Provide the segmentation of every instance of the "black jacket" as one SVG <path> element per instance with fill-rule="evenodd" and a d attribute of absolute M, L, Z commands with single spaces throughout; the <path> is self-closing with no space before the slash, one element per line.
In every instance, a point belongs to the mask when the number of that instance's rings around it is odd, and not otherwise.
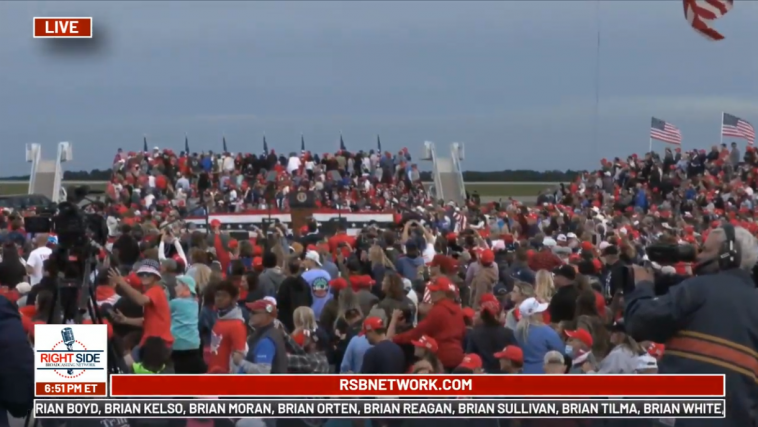
<path fill-rule="evenodd" d="M 639 283 L 634 290 L 625 295 L 625 323 L 627 333 L 639 341 L 647 340 L 666 344 L 665 352 L 659 364 L 659 372 L 663 374 L 724 374 L 726 378 L 726 419 L 708 419 L 681 418 L 676 420 L 676 427 L 732 427 L 755 426 L 758 415 L 758 325 L 758 295 L 749 272 L 735 269 L 711 275 L 691 278 L 671 288 L 666 295 L 655 297 L 654 284 L 650 282 Z"/>
<path fill-rule="evenodd" d="M 482 357 L 483 367 L 487 373 L 501 373 L 498 359 L 494 357 L 494 353 L 501 352 L 507 345 L 517 345 L 513 331 L 500 325 L 493 326 L 489 325 L 478 325 L 471 330 L 467 331 L 467 344 L 465 349 L 466 353 L 474 353 Z"/>
<path fill-rule="evenodd" d="M 579 291 L 575 284 L 564 286 L 558 288 L 555 295 L 551 299 L 548 309 L 551 323 L 558 323 L 562 321 L 569 321 L 574 319 L 576 308 L 576 301 L 579 295 Z"/>
<path fill-rule="evenodd" d="M 32 409 L 34 394 L 34 354 L 23 328 L 18 310 L 13 303 L 4 297 L 0 296 L 0 357 L 3 362 L 0 366 L 0 426 L 8 426 L 7 414 L 17 417 L 23 417 Z"/>

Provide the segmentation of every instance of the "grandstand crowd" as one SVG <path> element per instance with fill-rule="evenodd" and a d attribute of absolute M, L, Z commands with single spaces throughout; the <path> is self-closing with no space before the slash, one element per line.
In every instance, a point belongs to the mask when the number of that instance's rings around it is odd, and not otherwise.
<path fill-rule="evenodd" d="M 706 299 L 678 282 L 709 272 L 709 256 L 722 250 L 725 224 L 731 224 L 740 255 L 736 268 L 749 274 L 756 263 L 758 155 L 751 145 L 742 156 L 738 147 L 723 145 L 706 150 L 673 150 L 602 161 L 599 170 L 581 173 L 575 180 L 541 192 L 534 205 L 517 202 L 483 203 L 473 194 L 461 205 L 435 199 L 425 189 L 408 150 L 391 152 L 361 151 L 318 155 L 307 151 L 292 154 L 180 153 L 158 148 L 148 152 L 118 152 L 113 162 L 113 177 L 102 199 L 86 208 L 107 218 L 110 236 L 93 279 L 98 307 L 107 320 L 111 339 L 120 352 L 122 369 L 137 375 L 182 373 L 305 374 L 578 374 L 723 373 L 728 377 L 727 393 L 739 393 L 730 413 L 743 414 L 756 398 L 755 375 L 692 357 L 696 348 L 667 348 L 682 328 L 719 336 L 718 328 L 732 329 L 730 318 L 754 319 L 755 313 L 741 313 L 740 296 L 718 294 L 731 291 L 732 282 L 714 285 Z M 34 324 L 63 321 L 53 309 L 57 283 L 56 236 L 26 234 L 24 220 L 32 211 L 3 212 L 0 220 L 2 243 L 0 317 L 0 406 L 16 417 L 23 415 L 24 384 L 33 373 L 30 343 L 34 344 Z M 243 238 L 230 236 L 220 219 L 209 220 L 207 231 L 183 226 L 186 216 L 291 211 L 288 193 L 307 192 L 321 211 L 392 213 L 393 224 L 368 223 L 356 231 L 342 225 L 327 233 L 315 218 L 297 229 L 283 220 Z M 652 244 L 696 247 L 699 258 L 662 265 L 650 261 L 645 250 Z M 595 420 L 503 420 L 471 420 L 470 424 L 494 426 L 592 426 Z M 339 420 L 276 420 L 277 427 L 341 425 Z M 745 342 L 758 326 L 752 323 L 729 339 L 753 352 L 756 342 Z M 697 311 L 715 304 L 709 328 L 688 324 Z M 401 425 L 403 420 L 367 420 L 374 427 Z M 238 426 L 270 425 L 272 420 L 238 420 Z M 127 425 L 143 425 L 145 420 L 124 420 Z M 677 426 L 700 426 L 678 419 Z"/>

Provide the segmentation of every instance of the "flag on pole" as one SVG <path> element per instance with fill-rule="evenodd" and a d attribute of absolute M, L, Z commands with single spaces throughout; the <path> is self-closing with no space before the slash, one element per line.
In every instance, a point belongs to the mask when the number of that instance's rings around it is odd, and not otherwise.
<path fill-rule="evenodd" d="M 380 137 L 381 136 L 377 135 L 377 149 L 380 154 L 382 152 L 382 148 L 381 144 Z"/>
<path fill-rule="evenodd" d="M 663 120 L 653 117 L 652 118 L 651 123 L 650 138 L 671 144 L 677 145 L 681 145 L 682 137 L 680 130 L 675 126 Z"/>
<path fill-rule="evenodd" d="M 185 139 L 184 150 L 187 155 L 189 155 L 190 151 L 188 141 L 188 137 L 185 133 Z"/>
<path fill-rule="evenodd" d="M 305 152 L 305 146 L 304 137 L 302 133 L 301 134 L 301 152 Z"/>
<path fill-rule="evenodd" d="M 685 17 L 691 26 L 697 33 L 710 40 L 715 41 L 724 39 L 724 36 L 714 29 L 711 25 L 714 21 L 720 18 L 732 9 L 733 5 L 733 0 L 683 0 L 683 4 Z"/>
<path fill-rule="evenodd" d="M 733 115 L 726 113 L 722 113 L 722 119 L 721 134 L 722 136 L 742 138 L 748 141 L 749 145 L 753 145 L 755 141 L 755 131 L 753 126 L 747 121 Z"/>
<path fill-rule="evenodd" d="M 224 135 L 222 138 L 223 150 L 223 152 L 225 153 L 229 152 L 228 151 L 226 140 Z"/>
<path fill-rule="evenodd" d="M 147 136 L 143 136 L 143 152 L 148 152 L 148 145 L 146 137 Z"/>
<path fill-rule="evenodd" d="M 265 135 L 263 135 L 263 151 L 265 155 L 267 155 L 269 154 L 269 150 Z"/>
<path fill-rule="evenodd" d="M 342 134 L 340 134 L 340 150 L 345 151 L 347 151 L 346 148 L 343 138 Z"/>

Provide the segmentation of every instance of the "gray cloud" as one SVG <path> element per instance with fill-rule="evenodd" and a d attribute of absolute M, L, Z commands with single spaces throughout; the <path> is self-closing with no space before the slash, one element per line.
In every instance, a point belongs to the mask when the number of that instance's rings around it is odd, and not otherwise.
<path fill-rule="evenodd" d="M 116 148 L 139 149 L 144 133 L 152 144 L 182 148 L 185 132 L 193 149 L 219 149 L 222 133 L 236 151 L 260 151 L 262 134 L 281 151 L 298 148 L 301 131 L 309 147 L 318 151 L 335 150 L 341 130 L 350 148 L 373 148 L 378 132 L 385 148 L 419 151 L 423 140 L 433 140 L 443 147 L 455 140 L 467 143 L 467 169 L 592 167 L 598 158 L 645 151 L 650 115 L 656 115 L 682 127 L 686 145 L 706 146 L 718 141 L 719 113 L 724 110 L 758 123 L 757 84 L 758 61 L 749 43 L 757 39 L 757 2 L 738 2 L 733 12 L 715 25 L 728 37 L 721 43 L 707 43 L 686 26 L 679 2 L 601 2 L 601 38 L 600 112 L 595 145 L 595 68 L 597 27 L 595 2 L 198 2 L 29 2 L 0 2 L 0 55 L 5 58 L 0 65 L 0 137 L 8 153 L 0 158 L 1 175 L 27 173 L 20 142 L 40 142 L 51 153 L 57 141 L 70 140 L 76 155 L 70 169 L 106 166 Z M 92 15 L 108 35 L 95 54 L 80 55 L 52 52 L 30 36 L 32 16 Z"/>

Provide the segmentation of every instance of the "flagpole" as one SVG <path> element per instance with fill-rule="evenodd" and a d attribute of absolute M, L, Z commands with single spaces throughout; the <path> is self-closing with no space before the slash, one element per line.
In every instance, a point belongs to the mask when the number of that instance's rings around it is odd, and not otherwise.
<path fill-rule="evenodd" d="M 652 153 L 653 138 L 649 138 L 649 148 L 648 153 Z"/>
<path fill-rule="evenodd" d="M 723 128 L 724 118 L 725 112 L 722 111 L 722 119 L 720 125 L 720 144 L 723 144 Z"/>

